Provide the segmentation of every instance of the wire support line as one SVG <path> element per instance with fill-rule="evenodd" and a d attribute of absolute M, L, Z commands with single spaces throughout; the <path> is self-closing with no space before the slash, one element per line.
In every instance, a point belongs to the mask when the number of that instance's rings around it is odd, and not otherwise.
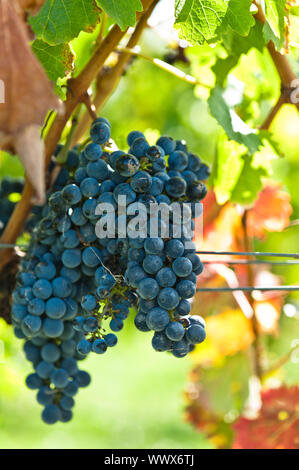
<path fill-rule="evenodd" d="M 277 257 L 281 257 L 294 258 L 299 259 L 299 253 L 292 253 L 262 252 L 240 252 L 220 251 L 196 251 L 197 254 L 222 255 L 246 256 L 262 256 Z"/>
<path fill-rule="evenodd" d="M 260 286 L 245 286 L 231 287 L 209 288 L 200 287 L 195 290 L 198 292 L 224 292 L 245 291 L 249 292 L 254 291 L 299 291 L 299 285 L 297 286 L 270 286 L 266 287 Z"/>
<path fill-rule="evenodd" d="M 280 261 L 262 260 L 214 260 L 216 261 L 210 260 L 201 260 L 203 264 L 209 265 L 210 264 L 217 264 L 244 265 L 249 265 L 262 264 L 260 265 L 266 264 L 282 266 L 289 265 L 299 265 L 299 261 L 293 260 Z"/>

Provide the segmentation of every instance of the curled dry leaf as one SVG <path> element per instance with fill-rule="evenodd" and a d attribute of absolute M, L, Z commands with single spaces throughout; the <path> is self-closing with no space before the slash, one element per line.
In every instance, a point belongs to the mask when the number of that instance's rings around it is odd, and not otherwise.
<path fill-rule="evenodd" d="M 43 144 L 37 131 L 38 127 L 42 125 L 45 117 L 49 109 L 60 109 L 61 105 L 53 90 L 53 86 L 47 77 L 42 67 L 31 50 L 25 24 L 17 14 L 15 7 L 15 1 L 9 0 L 0 0 L 0 76 L 4 99 L 0 100 L 0 147 L 19 153 L 20 158 L 27 172 L 27 176 L 36 193 L 36 200 L 41 202 L 44 198 L 44 153 Z M 28 138 L 34 139 L 29 144 Z"/>
<path fill-rule="evenodd" d="M 45 0 L 17 0 L 17 4 L 18 12 L 22 15 L 28 13 L 32 15 L 35 15 L 40 9 L 45 2 Z"/>
<path fill-rule="evenodd" d="M 31 203 L 38 205 L 43 205 L 45 202 L 45 179 L 43 175 L 45 174 L 45 153 L 44 144 L 40 136 L 40 128 L 36 125 L 30 125 L 21 130 L 16 136 L 15 143 L 16 152 L 19 156 L 26 171 L 27 177 L 35 189 L 35 195 Z"/>

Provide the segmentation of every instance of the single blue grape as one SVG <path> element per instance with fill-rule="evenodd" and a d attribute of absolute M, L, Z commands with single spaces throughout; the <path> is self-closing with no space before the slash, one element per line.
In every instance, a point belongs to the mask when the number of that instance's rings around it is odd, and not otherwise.
<path fill-rule="evenodd" d="M 176 239 L 172 239 L 166 243 L 165 248 L 166 255 L 170 257 L 171 258 L 177 258 L 183 255 L 184 251 L 184 245 L 180 240 Z"/>
<path fill-rule="evenodd" d="M 154 255 L 158 255 L 162 252 L 164 247 L 164 243 L 162 239 L 160 238 L 147 238 L 144 243 L 144 248 L 146 253 L 149 254 Z"/>
<path fill-rule="evenodd" d="M 200 158 L 197 155 L 190 153 L 188 155 L 188 167 L 187 165 L 188 170 L 195 172 L 199 171 L 201 163 L 201 162 Z"/>
<path fill-rule="evenodd" d="M 170 137 L 165 136 L 161 136 L 157 141 L 156 145 L 161 146 L 164 151 L 166 155 L 168 155 L 175 151 L 175 144 L 174 140 Z"/>
<path fill-rule="evenodd" d="M 94 341 L 92 347 L 93 352 L 94 352 L 97 354 L 103 354 L 107 349 L 107 345 L 104 339 L 98 339 Z"/>
<path fill-rule="evenodd" d="M 181 172 L 185 170 L 187 168 L 188 164 L 188 157 L 186 153 L 181 151 L 173 151 L 169 156 L 168 161 L 168 165 L 170 169 L 176 171 Z"/>
<path fill-rule="evenodd" d="M 60 405 L 63 410 L 68 411 L 72 409 L 75 403 L 72 397 L 64 395 L 61 399 L 60 401 Z"/>
<path fill-rule="evenodd" d="M 174 321 L 172 322 L 170 322 L 166 328 L 165 331 L 166 336 L 172 341 L 179 341 L 184 337 L 185 331 L 184 327 L 180 322 Z"/>
<path fill-rule="evenodd" d="M 107 178 L 109 174 L 109 170 L 107 165 L 103 160 L 99 160 L 95 162 L 90 162 L 87 166 L 87 173 L 88 177 L 92 177 L 97 179 L 99 181 L 103 181 Z"/>
<path fill-rule="evenodd" d="M 56 269 L 55 265 L 51 262 L 40 261 L 35 267 L 35 273 L 38 278 L 50 280 L 54 278 L 56 274 Z"/>
<path fill-rule="evenodd" d="M 110 322 L 109 324 L 110 328 L 112 331 L 116 332 L 120 331 L 123 327 L 123 322 L 122 320 L 117 318 L 113 318 Z"/>
<path fill-rule="evenodd" d="M 157 282 L 154 279 L 147 277 L 141 280 L 140 280 L 137 287 L 137 291 L 140 296 L 144 299 L 147 300 L 151 300 L 155 298 L 158 294 L 159 290 L 159 286 Z"/>
<path fill-rule="evenodd" d="M 33 315 L 41 316 L 45 311 L 45 304 L 44 300 L 37 298 L 31 299 L 27 306 L 28 312 L 32 314 Z M 13 306 L 12 310 L 12 314 L 13 316 L 15 311 L 14 307 L 16 306 Z"/>
<path fill-rule="evenodd" d="M 103 122 L 99 122 L 95 121 L 92 125 L 90 129 L 90 134 L 91 140 L 95 143 L 100 145 L 104 145 L 110 138 L 111 133 L 111 129 L 109 125 L 107 123 Z"/>
<path fill-rule="evenodd" d="M 60 351 L 59 347 L 55 344 L 53 343 L 48 343 L 44 345 L 41 350 L 41 356 L 44 361 L 51 362 L 55 362 L 59 359 L 61 354 Z"/>
<path fill-rule="evenodd" d="M 81 251 L 78 249 L 67 249 L 63 252 L 62 257 L 62 264 L 68 268 L 74 268 L 78 267 L 81 263 Z"/>
<path fill-rule="evenodd" d="M 61 240 L 64 245 L 65 248 L 70 249 L 76 248 L 80 243 L 80 240 L 78 235 L 76 231 L 72 229 L 70 229 L 61 235 Z"/>
<path fill-rule="evenodd" d="M 22 326 L 24 326 L 26 333 L 27 331 L 29 335 L 37 333 L 41 328 L 42 324 L 40 317 L 32 315 L 28 315 L 23 319 Z"/>
<path fill-rule="evenodd" d="M 115 188 L 113 192 L 113 195 L 116 202 L 118 202 L 118 197 L 121 196 L 125 196 L 126 198 L 126 205 L 128 205 L 132 203 L 136 200 L 136 194 L 132 189 L 129 184 L 125 183 L 119 183 Z"/>
<path fill-rule="evenodd" d="M 187 185 L 184 179 L 180 177 L 176 176 L 169 179 L 165 184 L 165 189 L 168 195 L 175 198 L 178 198 L 186 194 Z"/>
<path fill-rule="evenodd" d="M 111 334 L 106 335 L 105 337 L 105 341 L 108 347 L 113 347 L 117 344 L 118 340 L 116 335 L 109 333 Z"/>
<path fill-rule="evenodd" d="M 69 376 L 69 375 L 66 370 L 62 369 L 63 368 L 58 368 L 52 372 L 50 378 L 52 383 L 58 388 L 64 388 L 68 384 Z"/>
<path fill-rule="evenodd" d="M 98 329 L 98 321 L 96 317 L 92 316 L 91 316 L 86 319 L 85 320 L 83 326 L 84 331 L 89 333 L 96 332 Z"/>
<path fill-rule="evenodd" d="M 50 404 L 46 406 L 42 413 L 42 420 L 47 424 L 54 424 L 58 421 L 60 420 L 61 414 L 61 413 L 58 406 L 51 404 Z"/>
<path fill-rule="evenodd" d="M 33 373 L 28 375 L 25 382 L 27 387 L 32 390 L 39 389 L 42 387 L 43 383 L 43 381 L 37 373 Z"/>
<path fill-rule="evenodd" d="M 83 196 L 87 198 L 92 197 L 96 197 L 99 193 L 99 184 L 97 180 L 95 178 L 91 177 L 86 177 L 80 184 L 80 189 L 82 193 Z"/>
<path fill-rule="evenodd" d="M 52 287 L 51 283 L 47 280 L 43 279 L 39 279 L 41 280 L 36 281 L 33 286 L 33 293 L 35 297 L 45 300 L 49 298 L 51 296 L 52 292 Z"/>
<path fill-rule="evenodd" d="M 174 314 L 179 317 L 181 316 L 185 316 L 189 314 L 191 310 L 191 305 L 189 301 L 185 299 L 181 299 L 179 304 L 178 305 L 175 309 Z"/>
<path fill-rule="evenodd" d="M 204 327 L 200 324 L 192 323 L 187 329 L 186 333 L 186 337 L 190 342 L 194 344 L 198 344 L 204 341 L 206 337 L 206 333 Z"/>
<path fill-rule="evenodd" d="M 43 322 L 43 332 L 47 337 L 52 338 L 56 338 L 60 336 L 63 332 L 64 327 L 63 322 L 61 319 L 57 319 L 45 318 Z"/>
<path fill-rule="evenodd" d="M 172 268 L 175 274 L 180 277 L 185 277 L 191 274 L 192 270 L 192 264 L 190 260 L 186 257 L 179 257 L 174 260 L 172 264 Z"/>
<path fill-rule="evenodd" d="M 36 372 L 40 378 L 41 377 L 43 379 L 48 379 L 54 370 L 55 369 L 53 363 L 51 363 L 46 361 L 42 361 L 40 362 L 39 362 L 36 368 Z"/>
<path fill-rule="evenodd" d="M 66 311 L 66 306 L 63 300 L 59 298 L 55 297 L 50 298 L 46 303 L 46 315 L 50 318 L 55 319 L 59 319 L 63 317 L 65 315 Z"/>
<path fill-rule="evenodd" d="M 165 351 L 169 351 L 171 347 L 172 343 L 171 342 L 166 336 L 163 332 L 155 332 L 155 333 L 152 339 L 152 345 L 154 350 L 161 352 Z"/>
<path fill-rule="evenodd" d="M 68 205 L 72 206 L 79 203 L 81 201 L 82 197 L 81 191 L 80 191 L 79 187 L 75 184 L 70 184 L 66 186 L 65 186 L 62 191 L 62 196 L 64 200 Z"/>
<path fill-rule="evenodd" d="M 189 352 L 189 344 L 183 339 L 179 341 L 173 343 L 172 349 L 172 353 L 175 357 L 180 358 L 185 357 Z"/>
<path fill-rule="evenodd" d="M 92 347 L 91 343 L 87 340 L 86 339 L 82 339 L 77 345 L 77 351 L 81 354 L 85 355 L 89 354 L 92 348 Z"/>
<path fill-rule="evenodd" d="M 139 157 L 145 156 L 146 152 L 149 148 L 150 147 L 148 143 L 144 137 L 137 137 L 133 142 L 131 146 L 130 147 L 130 152 L 135 156 L 141 158 Z"/>
<path fill-rule="evenodd" d="M 53 393 L 49 387 L 45 386 L 44 386 L 38 391 L 37 395 L 37 399 L 38 403 L 44 406 L 52 404 L 53 402 L 54 396 L 53 398 Z"/>
<path fill-rule="evenodd" d="M 99 144 L 91 143 L 86 146 L 84 154 L 87 160 L 91 162 L 94 162 L 100 159 L 103 153 L 102 149 Z"/>
<path fill-rule="evenodd" d="M 173 287 L 176 282 L 177 279 L 175 274 L 171 268 L 165 267 L 158 271 L 155 278 L 159 285 L 159 286 L 164 287 Z"/>
<path fill-rule="evenodd" d="M 165 287 L 167 288 L 164 288 L 160 291 L 157 299 L 160 306 L 161 307 L 165 309 L 170 310 L 174 309 L 179 303 L 179 301 L 180 301 L 178 292 L 174 289 L 170 287 Z"/>
<path fill-rule="evenodd" d="M 144 258 L 142 266 L 145 272 L 152 275 L 157 273 L 161 268 L 163 264 L 163 262 L 161 258 L 159 256 L 155 255 L 148 255 Z"/>
<path fill-rule="evenodd" d="M 146 319 L 146 323 L 149 329 L 157 331 L 163 331 L 168 324 L 170 320 L 170 318 L 168 312 L 164 309 L 160 307 L 155 307 L 147 314 Z"/>
<path fill-rule="evenodd" d="M 76 378 L 80 387 L 86 387 L 90 384 L 91 380 L 90 374 L 85 371 L 80 370 L 77 375 Z"/>
<path fill-rule="evenodd" d="M 121 156 L 116 160 L 115 164 L 115 168 L 117 172 L 121 175 L 125 177 L 130 177 L 134 175 L 138 170 L 140 165 L 138 160 L 134 155 L 126 154 Z"/>
<path fill-rule="evenodd" d="M 127 139 L 127 141 L 129 146 L 133 146 L 132 145 L 135 139 L 140 138 L 144 138 L 144 134 L 142 132 L 138 131 L 132 131 L 128 134 Z"/>
<path fill-rule="evenodd" d="M 184 299 L 192 298 L 195 294 L 196 290 L 196 286 L 192 281 L 188 280 L 182 280 L 177 284 L 176 288 L 180 296 Z"/>

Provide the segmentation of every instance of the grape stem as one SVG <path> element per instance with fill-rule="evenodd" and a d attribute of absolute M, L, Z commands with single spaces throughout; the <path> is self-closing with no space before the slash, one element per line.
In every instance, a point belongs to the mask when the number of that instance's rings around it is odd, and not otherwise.
<path fill-rule="evenodd" d="M 68 82 L 67 88 L 68 90 L 64 110 L 62 114 L 57 113 L 45 138 L 46 169 L 47 168 L 58 143 L 64 128 L 77 106 L 82 100 L 90 85 L 99 72 L 108 57 L 116 48 L 119 42 L 127 32 L 128 28 L 123 31 L 115 24 L 110 31 L 95 51 L 93 56 L 79 75 L 75 78 L 71 78 Z M 31 185 L 27 178 L 22 195 L 22 198 L 16 206 L 12 215 L 0 239 L 0 243 L 15 243 L 22 231 L 31 209 L 32 203 L 33 190 Z M 0 251 L 0 271 L 9 261 L 13 253 L 13 249 L 8 249 Z M 143 8 L 145 12 L 152 4 L 154 0 L 142 0 Z M 136 13 L 139 18 L 143 13 Z"/>
<path fill-rule="evenodd" d="M 184 72 L 176 67 L 162 60 L 157 58 L 153 58 L 144 54 L 139 51 L 139 48 L 135 48 L 123 47 L 119 46 L 117 49 L 120 51 L 142 58 L 150 62 L 154 65 L 176 77 L 190 84 L 195 85 L 199 85 L 209 89 L 213 87 L 200 81 L 193 76 Z"/>
<path fill-rule="evenodd" d="M 98 113 L 104 105 L 111 94 L 113 93 L 126 69 L 130 63 L 132 55 L 124 51 L 119 54 L 118 60 L 115 66 L 108 69 L 104 67 L 103 68 L 97 80 L 97 87 L 95 97 L 93 103 Z M 147 26 L 147 22 L 154 8 L 159 0 L 154 0 L 151 5 L 140 18 L 127 44 L 128 49 L 136 46 L 140 40 L 141 37 L 144 30 Z M 79 142 L 83 135 L 84 136 L 91 122 L 90 114 L 86 112 L 81 119 L 78 127 L 75 133 L 73 141 L 73 145 Z"/>

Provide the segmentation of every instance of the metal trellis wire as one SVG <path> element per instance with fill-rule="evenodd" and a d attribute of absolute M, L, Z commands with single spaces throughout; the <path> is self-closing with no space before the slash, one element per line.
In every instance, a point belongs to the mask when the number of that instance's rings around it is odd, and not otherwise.
<path fill-rule="evenodd" d="M 215 288 L 199 287 L 195 290 L 198 292 L 230 292 L 241 291 L 245 292 L 260 291 L 299 291 L 299 285 L 285 285 L 281 286 L 247 286 L 225 287 L 215 287 Z M 250 260 L 246 259 L 212 260 L 202 260 L 203 264 L 219 264 L 242 265 L 249 265 L 247 264 L 256 265 L 267 264 L 284 266 L 299 265 L 299 262 L 292 259 L 277 261 L 266 259 L 252 259 Z M 241 252 L 219 251 L 201 251 L 199 250 L 195 252 L 200 255 L 232 256 L 255 257 L 269 257 L 292 258 L 299 259 L 299 253 L 288 253 L 266 252 Z"/>
<path fill-rule="evenodd" d="M 283 286 L 248 286 L 226 287 L 209 288 L 203 287 L 199 287 L 195 290 L 198 292 L 229 292 L 242 291 L 246 292 L 259 291 L 299 291 L 299 285 L 287 285 Z M 266 252 L 241 252 L 219 251 L 202 251 L 198 250 L 196 253 L 202 255 L 230 256 L 257 257 L 269 257 L 292 258 L 299 259 L 299 253 L 288 253 Z M 229 260 L 203 260 L 203 264 L 228 264 L 232 265 L 263 264 L 280 265 L 282 266 L 299 265 L 299 261 L 291 260 L 276 261 L 265 259 L 262 260 L 258 259 L 249 260 L 245 259 Z M 26 249 L 27 245 L 19 245 L 4 243 L 0 244 L 0 249 L 15 248 Z"/>

